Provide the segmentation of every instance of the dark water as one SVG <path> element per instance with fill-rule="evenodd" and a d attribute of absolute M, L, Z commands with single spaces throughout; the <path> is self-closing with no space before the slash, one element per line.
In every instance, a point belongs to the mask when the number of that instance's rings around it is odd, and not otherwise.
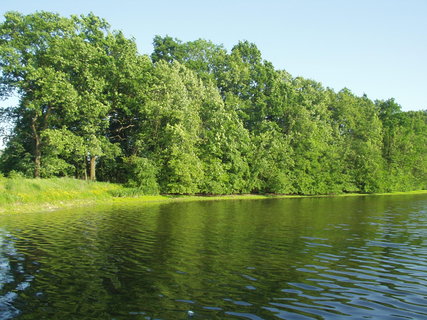
<path fill-rule="evenodd" d="M 224 201 L 119 206 L 112 208 L 90 208 L 46 213 L 0 216 L 0 319 L 284 319 L 427 319 L 427 195 L 412 196 L 380 196 L 348 198 Z"/>

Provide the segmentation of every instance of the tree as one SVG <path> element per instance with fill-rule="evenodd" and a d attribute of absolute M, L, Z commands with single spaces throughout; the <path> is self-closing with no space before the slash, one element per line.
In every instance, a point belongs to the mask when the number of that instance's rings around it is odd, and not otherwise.
<path fill-rule="evenodd" d="M 293 170 L 295 158 L 289 137 L 283 134 L 275 122 L 264 121 L 262 131 L 259 135 L 252 136 L 253 145 L 253 150 L 250 158 L 251 176 L 252 185 L 250 191 L 260 193 L 273 193 L 290 194 L 295 192 L 292 170 Z"/>
<path fill-rule="evenodd" d="M 89 158 L 91 179 L 95 179 L 95 168 L 97 156 L 106 155 L 105 150 L 114 150 L 108 140 L 104 138 L 109 124 L 108 113 L 110 109 L 110 104 L 105 93 L 108 80 L 108 73 L 105 67 L 111 59 L 110 48 L 115 38 L 110 36 L 108 23 L 92 14 L 67 19 L 51 13 L 42 12 L 26 16 L 16 13 L 6 13 L 6 20 L 0 27 L 1 48 L 0 53 L 2 72 L 1 82 L 9 91 L 17 90 L 21 97 L 19 107 L 15 110 L 21 119 L 16 125 L 23 124 L 23 128 L 17 127 L 17 130 L 26 131 L 33 138 L 33 146 L 24 146 L 24 149 L 30 152 L 34 160 L 34 177 L 40 177 L 42 165 L 42 150 L 51 150 L 43 147 L 42 135 L 46 130 L 66 127 L 73 134 L 83 137 L 86 152 L 79 157 L 84 161 Z"/>
<path fill-rule="evenodd" d="M 197 193 L 203 177 L 203 168 L 198 153 L 197 147 L 200 137 L 201 122 L 199 112 L 203 94 L 203 87 L 202 83 L 195 74 L 176 61 L 170 64 L 159 60 L 152 71 L 152 85 L 147 95 L 147 99 L 140 116 L 145 120 L 141 123 L 140 130 L 136 135 L 136 142 L 137 150 L 136 156 L 149 159 L 153 162 L 158 170 L 158 181 L 161 192 L 172 193 Z"/>
<path fill-rule="evenodd" d="M 270 98 L 278 75 L 275 71 L 271 63 L 262 60 L 261 53 L 255 45 L 245 41 L 238 44 L 232 48 L 231 54 L 226 57 L 225 64 L 223 71 L 219 73 L 217 83 L 227 106 L 234 109 L 244 122 L 246 128 L 250 131 L 256 131 L 261 122 L 267 119 L 271 119 L 274 106 L 271 102 Z"/>
<path fill-rule="evenodd" d="M 382 156 L 382 126 L 376 109 L 374 103 L 365 96 L 357 97 L 347 89 L 343 89 L 337 94 L 333 96 L 330 107 L 335 130 L 340 135 L 341 139 L 340 153 L 344 160 L 344 168 L 347 179 L 345 191 L 378 192 L 384 190 L 384 164 Z"/>
<path fill-rule="evenodd" d="M 42 153 L 46 155 L 43 160 L 43 165 L 41 168 L 41 177 L 64 176 L 86 177 L 86 169 L 81 159 L 85 151 L 85 143 L 83 138 L 74 134 L 64 127 L 60 129 L 46 129 L 42 134 Z"/>
<path fill-rule="evenodd" d="M 201 192 L 211 194 L 247 193 L 251 191 L 252 185 L 249 158 L 253 150 L 249 132 L 244 127 L 242 122 L 234 111 L 226 109 L 217 89 L 211 85 L 207 84 L 200 112 L 202 124 L 201 136 L 198 147 L 204 168 L 204 179 L 201 188 Z"/>
<path fill-rule="evenodd" d="M 63 105 L 69 101 L 73 103 L 75 96 L 73 88 L 67 83 L 65 73 L 55 71 L 51 66 L 51 61 L 47 51 L 55 39 L 68 36 L 73 33 L 73 25 L 70 20 L 51 13 L 43 12 L 25 16 L 15 12 L 5 13 L 5 20 L 0 26 L 0 60 L 1 76 L 0 81 L 3 91 L 10 92 L 17 91 L 21 97 L 20 104 L 16 111 L 19 116 L 18 124 L 25 124 L 27 133 L 32 137 L 33 146 L 22 146 L 25 151 L 31 153 L 34 163 L 34 176 L 39 178 L 41 165 L 41 133 L 51 125 L 56 119 L 54 110 L 61 110 Z"/>
<path fill-rule="evenodd" d="M 183 58 L 185 54 L 185 50 L 183 46 L 181 41 L 175 38 L 175 39 L 169 36 L 162 37 L 157 35 L 153 40 L 153 44 L 154 50 L 151 56 L 153 62 L 164 61 L 170 63 L 174 61 L 183 62 Z"/>
<path fill-rule="evenodd" d="M 222 45 L 217 45 L 207 40 L 201 39 L 184 43 L 178 39 L 174 39 L 168 36 L 163 37 L 157 36 L 153 40 L 154 51 L 151 56 L 154 63 L 155 63 L 161 60 L 170 63 L 173 61 L 179 62 L 196 73 L 204 81 L 211 81 L 216 82 L 217 77 L 223 70 L 225 66 L 224 63 L 227 53 L 225 49 Z"/>
<path fill-rule="evenodd" d="M 385 101 L 377 101 L 375 102 L 382 125 L 382 152 L 385 164 L 386 182 L 386 191 L 404 191 L 423 188 L 425 183 L 421 182 L 426 180 L 426 171 L 425 167 L 426 159 L 426 121 L 425 112 L 403 112 L 400 105 L 397 104 L 393 98 Z"/>
<path fill-rule="evenodd" d="M 3 110 L 0 116 L 13 125 L 6 148 L 0 157 L 0 169 L 5 173 L 15 170 L 27 176 L 43 177 L 66 176 L 122 182 L 145 193 L 203 193 L 218 194 L 254 192 L 307 194 L 409 190 L 426 187 L 427 171 L 427 127 L 426 112 L 403 112 L 394 99 L 373 102 L 365 96 L 357 97 L 346 88 L 337 93 L 312 80 L 292 76 L 284 70 L 275 70 L 272 64 L 262 59 L 261 51 L 249 41 L 238 42 L 229 53 L 221 46 L 202 39 L 186 42 L 167 36 L 154 38 L 154 51 L 151 57 L 138 54 L 135 41 L 127 38 L 121 32 L 111 31 L 107 22 L 92 14 L 65 18 L 53 13 L 41 12 L 27 15 L 9 11 L 0 25 L 0 99 L 14 93 L 20 97 L 18 106 Z"/>

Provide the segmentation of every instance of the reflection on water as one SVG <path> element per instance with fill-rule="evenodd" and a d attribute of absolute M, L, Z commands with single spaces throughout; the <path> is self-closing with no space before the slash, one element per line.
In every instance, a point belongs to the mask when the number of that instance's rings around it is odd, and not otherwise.
<path fill-rule="evenodd" d="M 4 216 L 0 217 L 0 319 L 303 319 L 378 319 L 427 319 L 427 196 L 408 196 L 320 199 L 254 200 L 156 204 L 140 206 L 132 205 L 104 208 L 93 208 L 46 213 Z"/>

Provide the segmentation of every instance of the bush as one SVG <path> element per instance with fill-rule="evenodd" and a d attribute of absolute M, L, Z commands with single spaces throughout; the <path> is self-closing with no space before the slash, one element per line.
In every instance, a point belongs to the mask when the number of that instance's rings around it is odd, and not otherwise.
<path fill-rule="evenodd" d="M 127 178 L 126 187 L 138 190 L 139 191 L 133 191 L 139 194 L 151 195 L 155 195 L 159 194 L 159 186 L 156 178 L 158 170 L 152 161 L 146 158 L 139 157 L 135 156 L 131 156 L 123 159 L 125 168 L 127 173 Z"/>
<path fill-rule="evenodd" d="M 22 179 L 24 178 L 24 174 L 23 173 L 18 171 L 13 170 L 9 172 L 8 177 L 11 179 Z"/>

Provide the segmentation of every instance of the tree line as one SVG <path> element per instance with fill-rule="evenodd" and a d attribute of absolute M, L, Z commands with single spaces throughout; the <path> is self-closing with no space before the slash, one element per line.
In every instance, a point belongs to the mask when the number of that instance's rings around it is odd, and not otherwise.
<path fill-rule="evenodd" d="M 126 38 L 122 32 L 112 30 L 106 21 L 92 14 L 65 17 L 47 11 L 26 15 L 9 11 L 0 25 L 0 96 L 5 99 L 12 94 L 19 95 L 19 104 L 1 111 L 2 122 L 13 126 L 6 138 L 6 146 L 0 158 L 0 170 L 3 174 L 45 178 L 63 176 L 122 183 L 146 193 L 208 194 L 255 193 L 319 194 L 350 192 L 384 192 L 423 189 L 427 188 L 427 111 L 404 112 L 394 99 L 372 101 L 366 96 L 357 96 L 347 89 L 336 92 L 312 80 L 292 76 L 284 70 L 276 70 L 270 62 L 264 60 L 257 46 L 246 41 L 239 42 L 229 53 L 223 46 L 204 40 L 185 42 L 166 36 L 155 36 L 152 56 L 139 54 L 134 40 Z"/>

